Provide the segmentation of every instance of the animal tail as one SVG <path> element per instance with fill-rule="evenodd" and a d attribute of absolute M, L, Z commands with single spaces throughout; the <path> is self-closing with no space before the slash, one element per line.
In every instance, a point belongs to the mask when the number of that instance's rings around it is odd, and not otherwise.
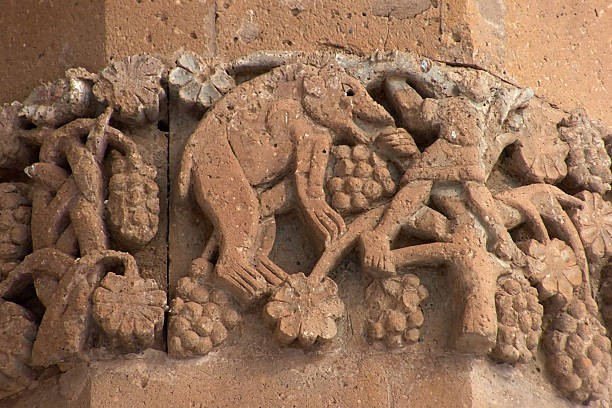
<path fill-rule="evenodd" d="M 191 182 L 191 178 L 193 163 L 193 158 L 192 145 L 188 142 L 185 148 L 181 159 L 177 184 L 179 198 L 183 200 L 187 198 Z"/>

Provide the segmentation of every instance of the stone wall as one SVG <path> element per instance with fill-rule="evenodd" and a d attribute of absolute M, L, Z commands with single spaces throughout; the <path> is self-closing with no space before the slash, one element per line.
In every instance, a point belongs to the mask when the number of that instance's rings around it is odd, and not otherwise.
<path fill-rule="evenodd" d="M 607 1 L 554 0 L 535 4 L 529 1 L 437 0 L 358 0 L 354 1 L 270 0 L 245 1 L 235 0 L 117 0 L 89 1 L 55 0 L 42 2 L 9 0 L 0 17 L 2 53 L 6 57 L 0 62 L 3 84 L 0 90 L 0 100 L 7 101 L 23 99 L 37 83 L 54 79 L 69 67 L 80 66 L 96 71 L 116 59 L 139 52 L 166 54 L 182 49 L 227 60 L 257 50 L 336 50 L 363 55 L 375 50 L 410 50 L 432 59 L 461 64 L 476 65 L 521 86 L 531 86 L 536 93 L 567 111 L 583 105 L 591 116 L 610 122 L 612 118 L 608 100 L 612 79 L 607 68 L 612 65 L 612 54 L 609 40 L 612 21 L 612 9 Z"/>
<path fill-rule="evenodd" d="M 6 58 L 1 61 L 0 101 L 27 100 L 2 107 L 0 114 L 0 341 L 0 398 L 0 407 L 236 406 L 305 407 L 535 407 L 610 406 L 610 328 L 612 324 L 612 234 L 610 194 L 610 112 L 612 7 L 601 0 L 582 2 L 549 1 L 546 5 L 484 0 L 192 0 L 10 1 L 0 19 Z"/>

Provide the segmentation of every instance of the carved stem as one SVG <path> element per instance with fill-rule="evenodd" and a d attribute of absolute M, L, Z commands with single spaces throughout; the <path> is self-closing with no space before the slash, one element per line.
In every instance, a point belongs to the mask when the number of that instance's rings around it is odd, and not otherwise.
<path fill-rule="evenodd" d="M 452 243 L 432 243 L 402 248 L 393 251 L 394 260 L 397 268 L 406 267 L 426 266 L 435 267 L 446 266 L 452 274 L 451 288 L 455 295 L 455 309 L 459 311 L 458 319 L 454 329 L 453 344 L 456 349 L 472 353 L 487 354 L 495 344 L 497 329 L 497 318 L 494 298 L 497 280 L 503 269 L 495 262 L 491 258 L 487 252 L 479 248 L 473 249 L 460 244 Z"/>

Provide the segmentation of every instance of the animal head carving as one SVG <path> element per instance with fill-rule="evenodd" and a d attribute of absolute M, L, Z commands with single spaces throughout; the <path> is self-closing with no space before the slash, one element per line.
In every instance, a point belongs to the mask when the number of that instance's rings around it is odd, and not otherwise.
<path fill-rule="evenodd" d="M 356 143 L 368 144 L 376 137 L 382 128 L 389 126 L 394 126 L 394 120 L 389 113 L 370 96 L 364 85 L 341 70 L 327 67 L 321 70 L 318 75 L 304 76 L 303 85 L 304 94 L 302 102 L 304 108 L 313 119 L 322 125 L 332 129 Z"/>

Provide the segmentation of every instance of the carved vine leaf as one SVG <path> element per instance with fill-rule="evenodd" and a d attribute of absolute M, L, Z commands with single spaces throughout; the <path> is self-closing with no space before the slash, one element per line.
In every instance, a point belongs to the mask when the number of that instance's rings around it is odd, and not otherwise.
<path fill-rule="evenodd" d="M 390 348 L 399 348 L 418 341 L 421 327 L 424 321 L 424 317 L 420 305 L 428 296 L 428 291 L 420 282 L 418 276 L 411 274 L 407 274 L 400 277 L 374 280 L 367 288 L 365 294 L 365 299 L 367 307 L 367 318 L 368 336 L 373 340 L 382 340 Z"/>
<path fill-rule="evenodd" d="M 542 333 L 542 326 L 543 306 L 539 303 L 537 290 L 531 286 L 523 276 L 510 276 L 500 279 L 499 288 L 495 296 L 496 308 L 498 320 L 497 343 L 491 354 L 493 358 L 510 364 L 529 362 L 535 359 L 540 337 Z"/>
<path fill-rule="evenodd" d="M 165 71 L 165 66 L 161 61 L 147 54 L 141 54 L 127 57 L 120 61 L 115 62 L 101 72 L 100 77 L 93 87 L 94 94 L 101 101 L 105 101 L 116 110 L 118 114 L 117 119 L 129 124 L 137 126 L 150 122 L 154 122 L 158 119 L 162 105 L 165 101 L 166 95 L 161 83 L 162 76 Z"/>
<path fill-rule="evenodd" d="M 177 288 L 177 296 L 173 301 L 170 312 L 168 350 L 169 354 L 179 357 L 188 357 L 207 354 L 212 348 L 220 345 L 228 338 L 229 332 L 239 324 L 241 317 L 226 294 L 219 290 L 200 284 L 197 278 L 185 277 L 178 281 Z"/>
<path fill-rule="evenodd" d="M 565 159 L 570 149 L 568 145 L 555 134 L 548 132 L 530 129 L 529 131 L 524 131 L 522 136 L 519 138 L 512 156 L 512 165 L 514 172 L 522 178 L 535 183 L 545 183 L 554 184 L 565 177 L 567 173 L 567 167 Z"/>
<path fill-rule="evenodd" d="M 90 73 L 83 68 L 74 68 L 66 71 L 66 77 L 50 83 L 44 84 L 36 88 L 24 102 L 20 114 L 37 126 L 58 127 L 76 118 L 89 116 L 95 113 L 97 107 L 95 98 L 92 92 L 93 81 L 97 76 Z"/>
<path fill-rule="evenodd" d="M 338 288 L 335 282 L 327 277 L 320 283 L 313 283 L 302 273 L 290 275 L 278 288 L 264 308 L 263 316 L 267 323 L 275 329 L 275 337 L 282 343 L 289 344 L 296 340 L 301 346 L 309 346 L 314 344 L 317 340 L 326 341 L 333 339 L 337 333 L 337 326 L 336 321 L 344 315 L 344 304 L 338 296 Z"/>
<path fill-rule="evenodd" d="M 0 399 L 9 396 L 22 390 L 29 386 L 35 378 L 35 373 L 28 365 L 31 361 L 32 346 L 36 336 L 37 326 L 31 313 L 17 304 L 0 299 Z"/>
<path fill-rule="evenodd" d="M 225 70 L 222 66 L 209 61 L 205 61 L 193 53 L 186 52 L 180 55 L 177 60 L 177 66 L 170 71 L 169 78 L 170 85 L 178 89 L 178 95 L 181 101 L 189 105 L 194 105 L 204 109 L 212 106 L 226 93 L 235 87 L 235 81 Z"/>
<path fill-rule="evenodd" d="M 153 345 L 156 336 L 161 335 L 164 319 L 164 314 L 166 306 L 166 294 L 164 290 L 159 290 L 156 282 L 152 279 L 143 279 L 139 277 L 128 277 L 109 272 L 95 291 L 92 298 L 93 304 L 93 316 L 109 338 L 116 340 L 125 350 L 132 351 L 143 350 Z"/>
<path fill-rule="evenodd" d="M 574 291 L 582 282 L 582 272 L 577 263 L 575 254 L 573 250 L 561 240 L 555 238 L 544 244 L 535 240 L 531 240 L 521 243 L 521 248 L 528 255 L 527 260 L 527 268 L 526 277 L 537 287 L 541 301 L 545 301 L 550 299 L 556 304 L 560 306 L 567 304 L 572 301 Z"/>
<path fill-rule="evenodd" d="M 612 255 L 612 204 L 604 199 L 600 194 L 587 191 L 583 191 L 575 195 L 584 202 L 582 208 L 575 208 L 568 210 L 569 215 L 577 229 L 586 251 L 589 260 L 595 264 L 601 264 Z"/>
<path fill-rule="evenodd" d="M 584 110 L 578 110 L 569 117 L 562 120 L 559 125 L 560 138 L 569 144 L 570 150 L 566 161 L 568 168 L 566 183 L 570 188 L 581 190 L 586 189 L 602 194 L 609 190 L 612 179 L 612 174 L 610 170 L 611 160 L 606 149 L 603 138 L 602 130 L 588 119 Z"/>

